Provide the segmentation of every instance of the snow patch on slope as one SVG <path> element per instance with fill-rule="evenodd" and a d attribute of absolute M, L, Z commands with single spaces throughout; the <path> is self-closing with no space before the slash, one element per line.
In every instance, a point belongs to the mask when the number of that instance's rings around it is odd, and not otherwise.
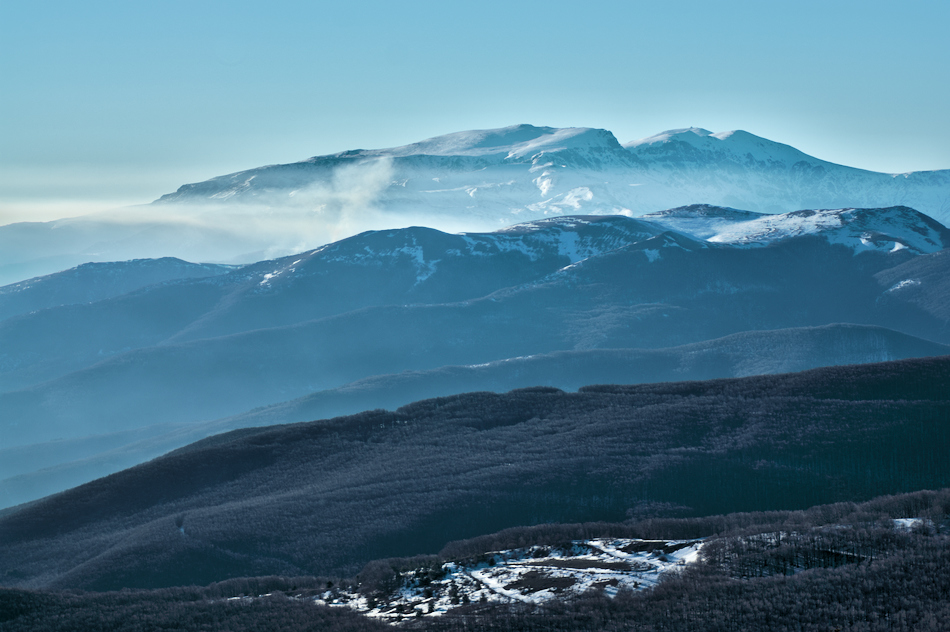
<path fill-rule="evenodd" d="M 842 244 L 858 252 L 868 251 L 895 252 L 906 249 L 916 254 L 935 253 L 950 244 L 950 232 L 929 218 L 908 207 L 896 207 L 869 209 L 806 210 L 774 215 L 755 213 L 720 207 L 695 205 L 644 216 L 643 220 L 653 222 L 686 235 L 712 243 L 746 247 L 763 246 L 793 238 L 811 235 L 822 237 L 832 244 Z"/>
<path fill-rule="evenodd" d="M 762 217 L 766 214 L 704 204 L 696 204 L 645 215 L 639 219 L 659 225 L 666 229 L 685 234 L 697 239 L 705 240 L 713 237 L 734 226 L 738 223 L 754 220 Z"/>
<path fill-rule="evenodd" d="M 494 552 L 466 561 L 447 562 L 436 568 L 410 570 L 399 575 L 399 586 L 388 595 L 366 597 L 360 593 L 328 590 L 317 599 L 317 603 L 351 608 L 367 616 L 396 624 L 408 617 L 439 616 L 468 603 L 525 603 L 540 604 L 553 599 L 579 595 L 591 590 L 599 590 L 612 598 L 620 590 L 641 590 L 655 585 L 663 575 L 698 561 L 704 540 L 650 540 L 599 538 L 573 542 L 569 548 L 538 546 Z"/>
<path fill-rule="evenodd" d="M 906 279 L 895 284 L 886 291 L 887 293 L 894 292 L 922 285 L 920 281 L 916 279 Z"/>

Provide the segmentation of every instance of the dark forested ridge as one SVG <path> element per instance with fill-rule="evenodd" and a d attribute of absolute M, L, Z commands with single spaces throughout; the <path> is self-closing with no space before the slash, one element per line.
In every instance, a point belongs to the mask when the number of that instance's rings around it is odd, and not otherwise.
<path fill-rule="evenodd" d="M 786 509 L 950 485 L 950 356 L 870 365 L 828 368 L 787 375 L 649 385 L 588 387 L 571 394 L 548 388 L 525 389 L 504 394 L 479 393 L 422 401 L 391 412 L 377 411 L 323 421 L 233 432 L 207 439 L 140 466 L 0 514 L 0 582 L 8 586 L 106 589 L 201 584 L 236 576 L 351 574 L 372 558 L 435 552 L 450 541 L 521 525 L 662 516 L 696 516 L 735 511 Z"/>
<path fill-rule="evenodd" d="M 425 609 L 400 609 L 407 614 L 395 617 L 403 629 L 437 631 L 498 630 L 661 630 L 826 632 L 830 630 L 943 632 L 950 620 L 950 489 L 876 498 L 864 503 L 837 503 L 797 511 L 759 512 L 686 519 L 649 519 L 622 523 L 568 524 L 519 528 L 448 545 L 438 556 L 373 561 L 356 578 L 272 577 L 238 578 L 202 587 L 172 588 L 98 593 L 0 589 L 0 632 L 54 632 L 91 629 L 133 631 L 162 629 L 191 630 L 374 631 L 389 627 L 342 607 L 326 607 L 333 595 L 360 595 L 377 604 L 397 597 L 403 585 L 438 582 L 443 564 L 468 564 L 491 558 L 488 552 L 532 545 L 548 547 L 594 537 L 705 538 L 699 559 L 666 574 L 655 588 L 636 592 L 622 590 L 611 598 L 600 588 L 534 604 L 453 600 L 455 606 L 442 616 L 421 616 Z"/>
<path fill-rule="evenodd" d="M 769 632 L 886 631 L 943 632 L 950 623 L 950 549 L 946 535 L 909 537 L 878 559 L 808 570 L 787 576 L 781 574 L 752 578 L 736 578 L 708 565 L 697 565 L 670 577 L 654 589 L 636 594 L 622 593 L 612 600 L 596 594 L 575 601 L 557 602 L 542 608 L 489 607 L 408 626 L 413 629 L 449 631 L 475 630 L 614 631 L 625 630 L 662 631 Z"/>
<path fill-rule="evenodd" d="M 229 599 L 232 594 L 243 594 L 240 586 L 205 589 L 169 589 L 158 591 L 117 592 L 96 594 L 67 592 L 53 593 L 0 589 L 0 632 L 72 632 L 82 630 L 109 630 L 132 632 L 161 630 L 255 632 L 380 632 L 391 628 L 385 624 L 369 620 L 346 609 L 314 606 L 310 601 L 299 601 L 289 598 L 297 587 L 293 580 L 272 582 L 253 581 L 244 583 L 256 588 L 262 586 L 275 591 L 273 598 L 253 600 Z"/>

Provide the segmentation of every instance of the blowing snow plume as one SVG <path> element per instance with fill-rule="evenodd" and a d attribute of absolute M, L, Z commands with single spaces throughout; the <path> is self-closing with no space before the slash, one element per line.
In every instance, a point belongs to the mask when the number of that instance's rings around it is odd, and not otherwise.
<path fill-rule="evenodd" d="M 344 165 L 330 171 L 326 178 L 291 191 L 265 190 L 249 199 L 229 203 L 225 195 L 208 201 L 136 206 L 48 222 L 25 222 L 0 227 L 0 286 L 93 261 L 117 261 L 141 258 L 175 257 L 189 261 L 243 264 L 303 251 L 367 230 L 387 226 L 397 218 L 384 217 L 379 211 L 378 201 L 382 193 L 392 182 L 392 160 L 383 158 L 355 164 Z"/>
<path fill-rule="evenodd" d="M 385 190 L 392 185 L 393 175 L 392 161 L 386 157 L 354 164 L 345 164 L 331 170 L 324 177 L 289 190 L 268 187 L 252 196 L 229 204 L 224 202 L 232 195 L 225 194 L 209 202 L 190 202 L 142 209 L 172 208 L 174 216 L 173 222 L 198 227 L 210 233 L 223 229 L 238 243 L 248 244 L 239 252 L 223 254 L 218 259 L 229 254 L 232 262 L 243 263 L 304 251 L 363 231 L 387 226 L 387 219 L 380 212 L 378 203 Z M 162 219 L 170 217 L 163 210 Z M 250 251 L 247 246 L 258 246 Z"/>

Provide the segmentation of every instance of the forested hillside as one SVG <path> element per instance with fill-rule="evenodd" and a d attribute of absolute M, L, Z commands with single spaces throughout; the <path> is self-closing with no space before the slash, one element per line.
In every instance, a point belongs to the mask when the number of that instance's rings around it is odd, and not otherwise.
<path fill-rule="evenodd" d="M 450 544 L 437 555 L 372 561 L 355 577 L 245 577 L 199 587 L 97 593 L 0 589 L 0 629 L 4 632 L 54 632 L 91 629 L 138 631 L 161 629 L 301 632 L 307 630 L 351 632 L 393 629 L 359 613 L 370 607 L 404 629 L 439 632 L 477 630 L 660 630 L 825 632 L 832 630 L 943 632 L 950 617 L 950 521 L 950 489 L 876 498 L 867 502 L 816 506 L 802 511 L 755 512 L 686 519 L 650 519 L 611 523 L 562 524 L 518 528 Z M 658 585 L 645 591 L 634 583 L 618 591 L 607 581 L 582 593 L 566 591 L 565 568 L 584 569 L 594 564 L 581 557 L 545 578 L 545 557 L 557 548 L 577 550 L 585 538 L 620 543 L 616 538 L 655 538 L 635 541 L 627 548 L 661 564 L 677 546 L 662 546 L 662 538 L 701 537 L 700 556 L 664 574 Z M 431 603 L 460 565 L 470 567 L 472 575 L 493 572 L 514 546 L 530 554 L 524 563 L 537 569 L 529 580 L 498 587 L 490 599 L 470 599 L 465 591 L 450 597 L 447 610 L 433 611 Z M 603 563 L 610 574 L 636 573 L 638 569 L 616 562 Z"/>
<path fill-rule="evenodd" d="M 244 575 L 351 574 L 371 558 L 437 552 L 446 542 L 520 525 L 597 520 L 621 520 L 629 516 L 697 516 L 736 511 L 804 508 L 816 504 L 950 485 L 950 357 L 821 369 L 796 374 L 654 385 L 586 387 L 576 394 L 541 388 L 499 394 L 479 393 L 422 401 L 391 412 L 377 411 L 323 421 L 240 431 L 216 436 L 104 479 L 4 512 L 0 518 L 0 581 L 6 585 L 108 589 L 198 584 Z"/>

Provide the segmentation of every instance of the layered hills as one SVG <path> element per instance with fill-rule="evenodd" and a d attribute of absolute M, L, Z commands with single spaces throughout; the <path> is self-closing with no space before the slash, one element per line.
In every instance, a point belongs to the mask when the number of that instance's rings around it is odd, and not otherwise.
<path fill-rule="evenodd" d="M 90 302 L 56 304 L 54 291 L 45 294 L 48 307 L 0 320 L 0 491 L 5 505 L 26 501 L 116 471 L 222 429 L 354 413 L 374 406 L 397 407 L 417 399 L 483 388 L 498 391 L 543 384 L 571 390 L 592 382 L 645 382 L 739 376 L 948 353 L 950 311 L 946 283 L 948 231 L 939 223 L 906 207 L 797 212 L 773 217 L 703 204 L 636 219 L 619 216 L 573 216 L 528 222 L 490 233 L 449 234 L 423 227 L 369 232 L 296 255 L 233 269 L 207 268 L 200 279 L 187 274 Z M 128 275 L 133 284 L 136 266 L 97 267 L 103 277 Z M 56 278 L 32 280 L 29 291 L 39 298 Z M 17 293 L 4 287 L 0 299 Z"/>

